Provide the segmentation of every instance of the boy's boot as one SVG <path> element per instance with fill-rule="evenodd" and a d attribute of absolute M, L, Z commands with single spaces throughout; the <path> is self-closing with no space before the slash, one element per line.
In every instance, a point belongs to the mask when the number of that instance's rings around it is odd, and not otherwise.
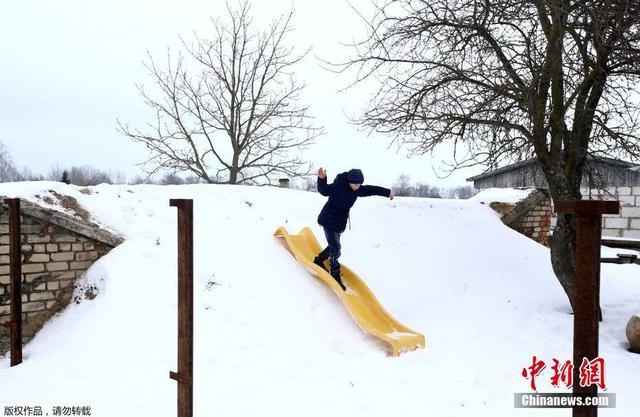
<path fill-rule="evenodd" d="M 343 283 L 342 281 L 339 266 L 338 269 L 332 269 L 331 274 L 331 275 L 338 283 L 343 290 L 344 291 L 346 291 L 346 287 Z"/>
<path fill-rule="evenodd" d="M 326 271 L 329 272 L 324 264 L 325 259 L 320 258 L 322 257 L 316 256 L 313 261 L 314 263 L 322 268 Z"/>

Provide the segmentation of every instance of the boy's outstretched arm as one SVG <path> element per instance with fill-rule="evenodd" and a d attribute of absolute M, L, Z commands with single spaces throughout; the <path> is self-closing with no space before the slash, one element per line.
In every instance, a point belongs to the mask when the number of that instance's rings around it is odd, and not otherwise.
<path fill-rule="evenodd" d="M 366 185 L 362 185 L 358 190 L 358 196 L 361 197 L 374 196 L 374 195 L 386 197 L 393 199 L 394 195 L 391 190 L 383 187 L 378 186 Z"/>
<path fill-rule="evenodd" d="M 331 193 L 333 188 L 333 184 L 329 185 L 327 184 L 326 171 L 321 166 L 318 171 L 317 185 L 317 189 L 320 194 L 324 196 L 329 196 Z"/>

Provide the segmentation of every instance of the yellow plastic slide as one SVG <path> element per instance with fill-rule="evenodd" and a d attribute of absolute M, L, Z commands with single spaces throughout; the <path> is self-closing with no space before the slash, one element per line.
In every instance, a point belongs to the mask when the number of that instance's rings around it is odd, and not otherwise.
<path fill-rule="evenodd" d="M 292 235 L 287 232 L 286 228 L 280 226 L 274 235 L 283 238 L 292 254 L 301 263 L 313 274 L 332 288 L 342 301 L 356 323 L 366 332 L 381 339 L 390 345 L 392 355 L 397 356 L 401 353 L 424 347 L 425 339 L 423 335 L 412 330 L 401 324 L 384 309 L 364 282 L 349 268 L 341 264 L 342 279 L 348 291 L 344 291 L 326 270 L 313 263 L 313 259 L 322 249 L 310 228 L 303 228 L 298 234 Z"/>

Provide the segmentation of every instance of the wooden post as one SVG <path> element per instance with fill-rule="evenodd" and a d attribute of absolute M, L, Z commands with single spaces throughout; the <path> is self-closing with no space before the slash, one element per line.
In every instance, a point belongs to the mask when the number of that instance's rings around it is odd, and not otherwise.
<path fill-rule="evenodd" d="M 1 324 L 10 329 L 10 344 L 11 366 L 22 364 L 22 301 L 21 242 L 20 201 L 17 197 L 12 199 L 4 199 L 9 208 L 9 221 L 10 271 L 10 293 L 11 297 L 10 302 L 11 316 L 10 321 Z"/>
<path fill-rule="evenodd" d="M 576 285 L 574 320 L 574 334 L 573 338 L 574 348 L 573 357 L 574 373 L 573 392 L 574 396 L 597 396 L 597 384 L 586 387 L 580 387 L 580 368 L 582 361 L 585 357 L 590 361 L 598 357 L 599 331 L 599 319 L 598 315 L 600 286 L 600 254 L 602 219 L 602 214 L 619 214 L 619 201 L 572 200 L 555 202 L 555 212 L 560 213 L 573 213 L 576 217 L 576 256 L 575 287 Z M 597 417 L 597 407 L 573 407 L 573 417 Z"/>
<path fill-rule="evenodd" d="M 170 372 L 170 378 L 178 381 L 177 398 L 177 417 L 192 417 L 193 413 L 193 200 L 187 199 L 170 199 L 170 206 L 178 207 L 178 372 Z"/>

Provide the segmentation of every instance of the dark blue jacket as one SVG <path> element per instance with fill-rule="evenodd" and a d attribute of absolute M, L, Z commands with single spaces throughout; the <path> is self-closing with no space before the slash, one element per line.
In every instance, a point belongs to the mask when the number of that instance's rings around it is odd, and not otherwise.
<path fill-rule="evenodd" d="M 318 216 L 318 223 L 323 226 L 333 231 L 342 233 L 345 229 L 347 224 L 350 209 L 353 205 L 358 197 L 363 197 L 375 195 L 389 197 L 390 193 L 389 189 L 383 187 L 366 185 L 361 185 L 357 191 L 352 190 L 347 179 L 347 171 L 337 175 L 333 183 L 328 186 L 326 177 L 317 179 L 317 188 L 320 194 L 329 198 Z"/>

